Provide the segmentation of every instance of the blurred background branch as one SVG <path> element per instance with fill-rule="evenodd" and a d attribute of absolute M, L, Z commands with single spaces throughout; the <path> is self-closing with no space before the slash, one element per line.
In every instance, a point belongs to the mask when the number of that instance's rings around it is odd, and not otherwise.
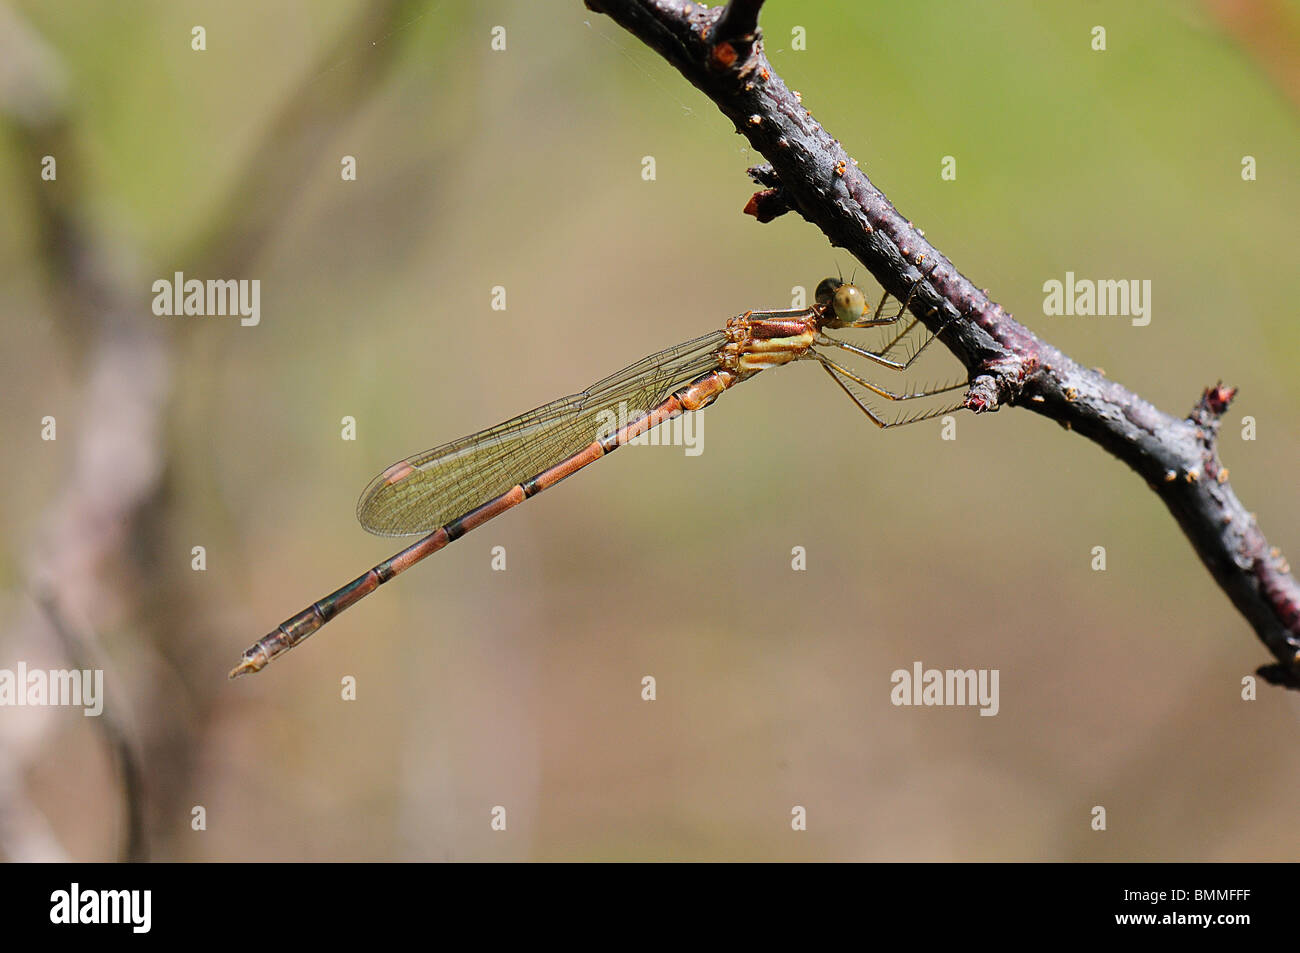
<path fill-rule="evenodd" d="M 106 656 L 92 620 L 128 618 L 136 638 L 116 651 L 138 656 L 130 669 L 112 674 L 132 686 L 108 692 L 111 706 L 96 720 L 118 770 L 125 815 L 118 857 L 137 861 L 148 857 L 148 830 L 169 825 L 187 790 L 194 736 L 202 734 L 221 684 L 182 678 L 190 690 L 182 703 L 170 688 L 147 691 L 140 674 L 170 665 L 166 658 L 202 658 L 207 646 L 183 584 L 159 586 L 159 576 L 177 572 L 175 561 L 157 566 L 151 540 L 176 501 L 167 491 L 168 432 L 175 358 L 175 340 L 148 310 L 150 275 L 177 267 L 196 275 L 244 273 L 274 235 L 299 194 L 307 169 L 328 158 L 323 147 L 382 84 L 398 45 L 380 42 L 411 16 L 415 3 L 393 0 L 365 4 L 302 78 L 237 175 L 224 212 L 177 262 L 146 266 L 126 235 L 108 232 L 92 219 L 96 202 L 87 190 L 86 162 L 66 75 L 57 55 L 13 8 L 0 4 L 0 113 L 14 133 L 30 170 L 21 179 L 34 209 L 51 295 L 86 384 L 76 417 L 61 424 L 75 436 L 74 464 L 41 520 L 42 530 L 28 558 L 28 606 L 9 634 L 22 651 L 37 654 L 53 639 L 67 666 L 78 669 Z M 37 756 L 60 711 L 46 707 L 32 714 L 44 728 L 26 733 L 22 758 L 14 747 L 1 759 L 11 766 L 0 784 L 0 818 L 25 817 L 23 823 L 0 823 L 0 851 L 15 859 L 58 859 L 60 848 L 22 796 L 21 764 Z M 139 757 L 169 765 L 146 791 L 138 763 Z M 43 156 L 55 157 L 60 174 L 50 182 L 38 175 Z M 333 69 L 359 49 L 358 69 Z M 154 811 L 147 824 L 145 803 Z"/>

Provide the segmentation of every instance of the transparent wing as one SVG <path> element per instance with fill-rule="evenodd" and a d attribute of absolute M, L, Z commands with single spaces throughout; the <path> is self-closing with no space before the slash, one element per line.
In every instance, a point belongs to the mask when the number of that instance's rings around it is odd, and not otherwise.
<path fill-rule="evenodd" d="M 385 537 L 428 533 L 505 492 L 517 484 L 545 470 L 624 424 L 644 415 L 680 387 L 717 367 L 717 352 L 726 340 L 725 332 L 717 331 L 652 355 L 592 385 L 580 393 L 561 398 L 486 430 L 473 434 L 400 461 L 372 480 L 363 492 L 357 506 L 357 518 L 366 530 Z"/>

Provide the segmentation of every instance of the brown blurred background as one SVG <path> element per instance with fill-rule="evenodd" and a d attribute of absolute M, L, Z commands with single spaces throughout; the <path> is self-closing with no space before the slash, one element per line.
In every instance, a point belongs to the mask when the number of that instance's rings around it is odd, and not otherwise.
<path fill-rule="evenodd" d="M 649 51 L 579 3 L 23 2 L 0 7 L 0 440 L 0 666 L 63 667 L 89 658 L 106 670 L 110 709 L 103 720 L 66 709 L 0 708 L 0 857 L 110 859 L 125 855 L 123 751 L 137 764 L 148 856 L 160 859 L 1294 860 L 1300 695 L 1261 685 L 1258 701 L 1241 701 L 1242 680 L 1269 658 L 1143 482 L 1091 444 L 1023 411 L 957 417 L 957 440 L 942 442 L 937 421 L 881 434 L 811 365 L 763 375 L 704 412 L 704 453 L 632 447 L 461 541 L 355 608 L 257 677 L 225 680 L 240 651 L 283 619 L 400 547 L 362 532 L 352 510 L 365 482 L 393 461 L 555 398 L 750 307 L 788 307 L 793 288 L 856 265 L 793 214 L 763 227 L 741 213 L 755 156 L 710 104 Z M 1218 378 L 1241 387 L 1224 426 L 1222 458 L 1274 545 L 1300 555 L 1295 465 L 1300 456 L 1300 325 L 1290 301 L 1300 201 L 1296 4 L 771 3 L 762 16 L 772 63 L 880 188 L 969 276 L 1042 336 L 1176 414 Z M 1001 712 L 891 706 L 889 673 L 913 664 L 1000 670 Z M 151 282 L 172 276 L 260 279 L 261 321 L 153 316 Z M 1078 277 L 1151 279 L 1153 321 L 1043 316 L 1043 282 Z M 935 378 L 959 370 L 945 351 L 925 371 Z M 790 831 L 791 806 L 808 808 L 808 831 Z M 341 156 L 357 156 L 358 181 L 340 180 Z M 38 178 L 44 154 L 57 156 L 57 181 Z M 1093 805 L 1107 807 L 1107 832 L 1089 829 Z M 495 805 L 508 808 L 508 831 L 489 829 Z M 807 548 L 807 572 L 791 571 L 792 547 Z M 1092 547 L 1106 547 L 1108 571 L 1091 571 Z M 658 679 L 658 700 L 640 700 L 645 674 Z M 506 547 L 507 571 L 490 570 L 492 547 Z M 1258 181 L 1241 180 L 1244 155 L 1257 158 Z M 1243 415 L 1257 420 L 1258 440 L 1240 439 Z M 943 156 L 956 157 L 957 180 L 940 180 Z M 357 419 L 357 440 L 340 440 L 342 417 Z M 206 547 L 207 571 L 191 570 L 192 547 Z M 508 290 L 504 313 L 488 306 L 495 285 Z M 40 439 L 44 416 L 57 418 L 57 441 Z M 1107 51 L 1091 50 L 1093 26 L 1106 27 Z M 340 700 L 340 679 L 351 675 L 358 700 Z"/>

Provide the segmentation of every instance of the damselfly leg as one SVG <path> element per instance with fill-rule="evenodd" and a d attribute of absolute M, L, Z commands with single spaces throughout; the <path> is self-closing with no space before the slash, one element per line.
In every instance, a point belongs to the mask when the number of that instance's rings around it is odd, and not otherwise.
<path fill-rule="evenodd" d="M 958 316 L 950 316 L 935 332 L 930 334 L 902 361 L 889 356 L 921 321 L 915 316 L 877 351 L 835 337 L 828 330 L 889 327 L 899 323 L 907 313 L 917 288 L 930 276 L 928 272 L 913 284 L 906 297 L 892 315 L 884 314 L 890 296 L 886 291 L 873 312 L 869 313 L 858 289 L 842 284 L 831 288 L 825 281 L 819 288 L 819 294 L 836 318 L 825 322 L 813 345 L 801 358 L 817 361 L 828 375 L 854 402 L 874 424 L 882 429 L 933 418 L 960 409 L 963 404 L 945 405 L 888 420 L 870 405 L 869 394 L 895 402 L 935 396 L 965 388 L 968 382 L 961 380 L 939 386 L 897 391 L 875 384 L 828 356 L 822 349 L 832 348 L 867 359 L 891 370 L 904 371 L 910 368 L 931 343 L 941 336 Z M 936 314 L 938 308 L 931 308 L 926 317 Z"/>

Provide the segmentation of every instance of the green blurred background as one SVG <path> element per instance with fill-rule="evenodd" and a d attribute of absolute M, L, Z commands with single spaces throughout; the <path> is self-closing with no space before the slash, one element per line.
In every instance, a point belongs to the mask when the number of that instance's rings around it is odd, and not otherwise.
<path fill-rule="evenodd" d="M 240 651 L 287 616 L 399 548 L 360 530 L 352 509 L 364 484 L 394 460 L 517 414 L 753 307 L 788 307 L 793 288 L 856 264 L 793 214 L 763 227 L 742 213 L 756 156 L 712 106 L 654 54 L 580 3 L 20 2 L 0 14 L 0 334 L 0 531 L 0 667 L 69 665 L 39 594 L 107 674 L 111 713 L 139 758 L 149 855 L 161 859 L 1294 860 L 1300 696 L 1266 686 L 1247 704 L 1240 681 L 1269 657 L 1142 482 L 1095 446 L 1028 412 L 957 416 L 958 440 L 940 441 L 937 421 L 881 434 L 810 365 L 763 375 L 704 412 L 704 454 L 632 447 L 466 538 L 355 608 L 256 678 L 225 680 Z M 1296 3 L 769 3 L 761 17 L 773 66 L 874 181 L 960 269 L 1044 338 L 1178 415 L 1218 378 L 1241 388 L 1224 426 L 1222 458 L 1273 545 L 1299 554 L 1300 323 L 1282 290 L 1294 281 L 1300 199 Z M 0 854 L 11 859 L 121 857 L 125 793 L 101 721 L 68 709 L 0 709 Z M 174 273 L 261 280 L 261 323 L 153 316 L 150 283 Z M 912 665 L 1000 670 L 1001 713 L 891 706 L 889 674 Z M 1042 283 L 1065 275 L 1152 280 L 1153 319 L 1044 317 Z M 40 156 L 54 152 L 58 181 L 39 181 Z M 358 181 L 340 181 L 341 156 L 357 156 Z M 808 831 L 790 831 L 792 805 L 808 808 Z M 1090 830 L 1092 806 L 1107 807 L 1108 831 Z M 508 808 L 508 831 L 489 829 L 493 806 Z M 1259 181 L 1241 180 L 1242 156 L 1256 156 Z M 1108 571 L 1091 571 L 1092 547 L 1107 547 Z M 640 700 L 645 674 L 657 677 L 658 701 Z M 1092 26 L 1107 28 L 1107 52 L 1090 49 Z M 58 440 L 40 440 L 43 416 L 57 417 Z M 791 571 L 792 547 L 807 548 L 807 572 Z M 488 307 L 494 285 L 507 288 L 507 311 Z M 507 571 L 490 570 L 492 547 L 506 547 Z M 190 50 L 193 25 L 206 28 L 207 51 Z M 507 50 L 490 50 L 493 26 L 506 26 Z M 940 180 L 943 156 L 957 158 L 957 180 Z M 1258 440 L 1240 439 L 1243 415 L 1257 420 Z M 340 679 L 351 675 L 358 700 L 340 700 Z M 960 370 L 944 351 L 931 377 Z"/>

